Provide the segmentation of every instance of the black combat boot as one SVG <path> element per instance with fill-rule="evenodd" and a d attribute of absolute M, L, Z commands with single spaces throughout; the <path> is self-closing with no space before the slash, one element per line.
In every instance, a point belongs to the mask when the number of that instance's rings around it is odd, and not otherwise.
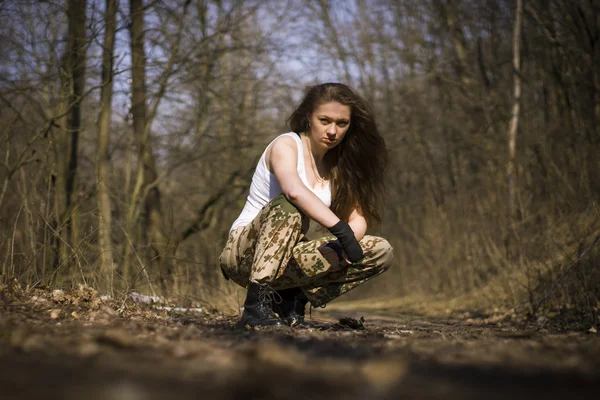
<path fill-rule="evenodd" d="M 284 319 L 290 327 L 298 326 L 304 323 L 305 313 L 305 309 L 308 302 L 307 298 L 300 288 L 291 288 L 277 291 L 282 300 L 280 304 L 276 304 L 274 308 L 275 312 L 279 314 L 280 318 Z"/>
<path fill-rule="evenodd" d="M 281 303 L 281 299 L 277 292 L 271 288 L 268 284 L 260 284 L 251 282 L 249 285 L 246 299 L 244 305 L 244 310 L 240 321 L 237 327 L 244 327 L 247 325 L 251 327 L 260 326 L 284 326 L 287 324 L 277 317 L 273 310 L 273 302 L 277 303 Z"/>

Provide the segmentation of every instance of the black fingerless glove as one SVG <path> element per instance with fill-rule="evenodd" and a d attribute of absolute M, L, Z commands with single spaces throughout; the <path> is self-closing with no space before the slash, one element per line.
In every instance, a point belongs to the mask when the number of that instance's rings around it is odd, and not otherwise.
<path fill-rule="evenodd" d="M 346 253 L 350 262 L 355 263 L 359 261 L 364 258 L 364 255 L 362 249 L 357 241 L 353 231 L 349 225 L 349 224 L 341 220 L 333 226 L 328 229 L 331 233 L 337 237 L 342 247 Z"/>

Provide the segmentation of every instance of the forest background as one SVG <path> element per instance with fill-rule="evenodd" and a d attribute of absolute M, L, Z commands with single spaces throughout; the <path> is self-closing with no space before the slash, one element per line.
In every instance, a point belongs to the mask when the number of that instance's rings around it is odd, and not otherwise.
<path fill-rule="evenodd" d="M 279 1 L 173 0 L 108 0 L 34 1 L 2 0 L 0 12 L 0 286 L 16 282 L 25 287 L 65 287 L 85 284 L 121 298 L 133 291 L 203 302 L 232 311 L 240 305 L 236 287 L 222 278 L 217 261 L 231 225 L 244 204 L 254 167 L 267 142 L 286 130 L 285 122 L 308 84 L 337 80 L 353 86 L 371 104 L 391 155 L 384 223 L 369 230 L 388 239 L 396 251 L 391 271 L 350 294 L 348 298 L 420 296 L 430 298 L 476 299 L 477 304 L 522 306 L 526 313 L 567 310 L 596 320 L 600 303 L 600 265 L 595 241 L 600 228 L 600 178 L 600 2 L 596 0 L 395 0 L 295 0 Z"/>

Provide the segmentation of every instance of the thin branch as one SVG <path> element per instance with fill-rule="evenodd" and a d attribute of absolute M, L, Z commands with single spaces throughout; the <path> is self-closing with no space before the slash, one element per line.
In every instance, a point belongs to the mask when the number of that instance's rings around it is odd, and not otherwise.
<path fill-rule="evenodd" d="M 600 239 L 600 235 L 598 235 L 590 245 L 580 254 L 578 258 L 571 263 L 561 277 L 557 279 L 552 287 L 540 301 L 537 303 L 532 312 L 534 316 L 540 307 L 549 297 L 555 290 L 559 284 L 579 262 L 584 256 L 587 252 L 593 248 Z"/>
<path fill-rule="evenodd" d="M 190 225 L 189 227 L 184 230 L 176 240 L 177 245 L 193 234 L 201 231 L 208 226 L 204 223 L 207 219 L 207 214 L 211 214 L 211 212 L 220 199 L 224 197 L 227 192 L 234 186 L 236 181 L 239 177 L 248 175 L 253 169 L 244 172 L 236 171 L 229 177 L 227 181 L 217 192 L 212 195 L 196 213 L 197 217 Z"/>

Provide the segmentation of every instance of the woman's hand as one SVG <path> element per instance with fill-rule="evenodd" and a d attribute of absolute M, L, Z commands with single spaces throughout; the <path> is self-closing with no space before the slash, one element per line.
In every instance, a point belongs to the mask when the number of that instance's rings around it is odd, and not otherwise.
<path fill-rule="evenodd" d="M 341 245 L 338 240 L 329 240 L 331 241 L 324 242 L 319 246 L 318 250 L 329 263 L 334 270 L 341 266 L 344 266 L 350 263 Z"/>
<path fill-rule="evenodd" d="M 334 225 L 328 228 L 331 233 L 337 237 L 342 248 L 347 255 L 349 262 L 356 263 L 363 259 L 364 255 L 361 247 L 350 225 L 344 221 L 341 220 Z"/>

